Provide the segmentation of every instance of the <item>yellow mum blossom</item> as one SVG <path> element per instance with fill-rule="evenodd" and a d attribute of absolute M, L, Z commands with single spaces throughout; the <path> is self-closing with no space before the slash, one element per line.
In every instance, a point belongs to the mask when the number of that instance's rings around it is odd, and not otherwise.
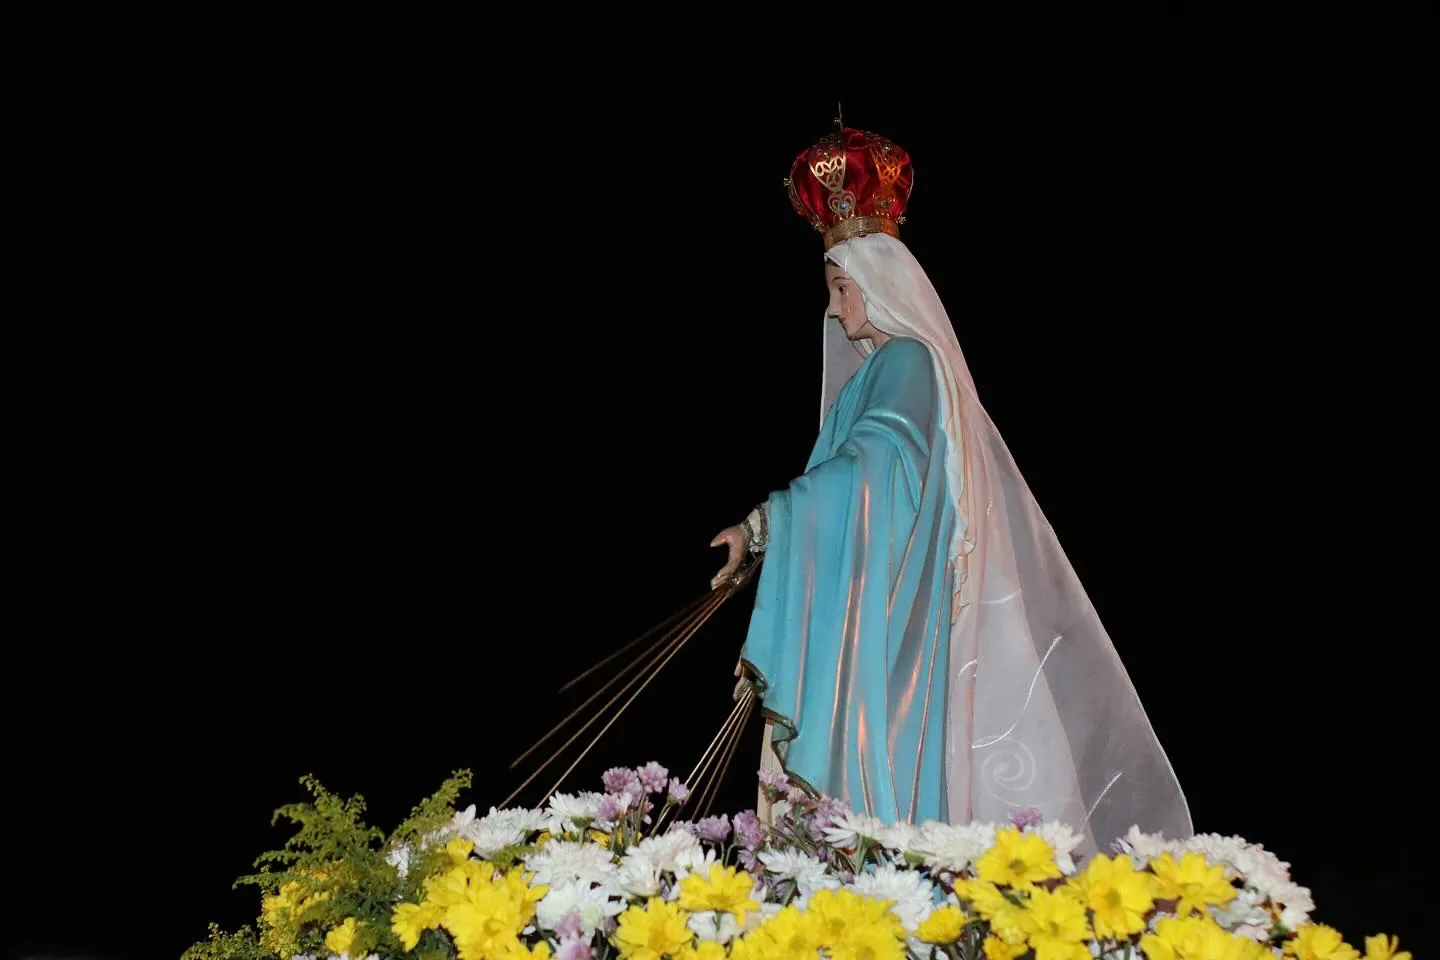
<path fill-rule="evenodd" d="M 899 918 L 890 910 L 890 901 L 877 900 L 842 889 L 821 889 L 810 897 L 806 913 L 812 915 L 816 928 L 816 935 L 822 947 L 835 948 L 845 942 L 858 931 L 874 926 L 882 928 L 898 940 L 906 935 Z"/>
<path fill-rule="evenodd" d="M 631 906 L 619 915 L 617 929 L 611 940 L 626 960 L 658 960 L 662 957 L 674 955 L 695 938 L 687 925 L 689 915 L 678 904 L 666 902 L 658 897 L 650 897 L 645 908 Z"/>
<path fill-rule="evenodd" d="M 889 925 L 871 922 L 852 926 L 843 939 L 829 947 L 828 954 L 831 960 L 905 960 L 906 954 L 903 932 L 898 936 Z"/>
<path fill-rule="evenodd" d="M 726 956 L 725 946 L 713 941 L 701 941 L 696 944 L 683 947 L 674 954 L 674 960 L 725 960 Z"/>
<path fill-rule="evenodd" d="M 1225 876 L 1225 868 L 1219 865 L 1211 866 L 1200 853 L 1186 852 L 1177 865 L 1172 855 L 1167 852 L 1150 864 L 1151 868 L 1158 880 L 1154 894 L 1157 899 L 1178 901 L 1176 916 L 1184 917 L 1193 912 L 1204 913 L 1204 905 L 1224 906 L 1236 896 L 1235 889 Z"/>
<path fill-rule="evenodd" d="M 784 907 L 754 930 L 736 942 L 732 950 L 732 960 L 742 960 L 749 955 L 757 958 L 815 956 L 822 943 L 820 927 L 821 919 L 819 914 L 800 910 L 792 905 Z"/>
<path fill-rule="evenodd" d="M 328 932 L 324 940 L 324 945 L 327 950 L 338 955 L 349 955 L 358 933 L 357 918 L 349 917 L 341 924 Z"/>
<path fill-rule="evenodd" d="M 956 941 L 962 932 L 966 923 L 966 916 L 957 906 L 950 904 L 933 911 L 928 918 L 919 925 L 916 931 L 916 937 L 923 942 L 939 945 L 949 944 Z"/>
<path fill-rule="evenodd" d="M 1399 951 L 1398 937 L 1388 937 L 1384 934 L 1379 934 L 1365 938 L 1366 947 L 1365 960 L 1413 960 L 1410 951 Z"/>
<path fill-rule="evenodd" d="M 1071 880 L 1069 885 L 1094 914 L 1093 921 L 1096 934 L 1102 938 L 1121 939 L 1143 931 L 1146 927 L 1147 917 L 1153 907 L 1154 877 L 1148 873 L 1135 871 L 1132 859 L 1127 855 L 1111 858 L 1100 853 L 1091 861 L 1085 872 Z"/>
<path fill-rule="evenodd" d="M 956 880 L 954 887 L 955 893 L 964 901 L 968 902 L 980 916 L 990 923 L 992 934 L 1007 943 L 1013 945 L 1024 945 L 1032 926 L 1032 919 L 1024 908 L 1010 899 L 992 883 L 976 880 Z"/>
<path fill-rule="evenodd" d="M 690 874 L 681 881 L 678 902 L 683 909 L 697 912 L 710 910 L 733 914 L 739 925 L 744 926 L 747 911 L 758 911 L 761 905 L 750 896 L 755 886 L 753 878 L 748 873 L 717 863 L 710 866 L 708 878 L 703 878 L 697 874 Z"/>
<path fill-rule="evenodd" d="M 468 839 L 454 838 L 448 842 L 443 849 L 453 864 L 459 864 L 465 862 L 473 850 L 473 842 Z"/>
<path fill-rule="evenodd" d="M 1182 918 L 1165 917 L 1157 922 L 1155 933 L 1147 933 L 1141 937 L 1141 948 L 1149 960 L 1270 960 L 1270 952 L 1264 944 L 1248 938 L 1230 933 L 1222 928 L 1207 915 Z"/>
<path fill-rule="evenodd" d="M 1036 889 L 1031 894 L 1026 909 L 1032 926 L 1027 940 L 1036 953 L 1036 960 L 1090 960 L 1091 955 L 1086 941 L 1092 935 L 1084 904 L 1065 889 L 1050 891 Z"/>
<path fill-rule="evenodd" d="M 1284 953 L 1300 960 L 1359 960 L 1359 952 L 1352 946 L 1344 942 L 1342 935 L 1335 928 L 1322 924 L 1305 924 L 1296 930 L 1295 938 L 1285 944 Z"/>
<path fill-rule="evenodd" d="M 1010 827 L 997 832 L 995 844 L 983 855 L 976 865 L 979 878 L 993 884 L 1029 890 L 1038 881 L 1057 878 L 1061 875 L 1053 849 L 1045 839 L 1037 834 L 1024 834 L 1016 828 Z"/>
<path fill-rule="evenodd" d="M 1015 960 L 1027 952 L 1029 948 L 1025 943 L 1011 944 L 992 935 L 987 937 L 983 944 L 983 951 L 987 960 Z"/>
<path fill-rule="evenodd" d="M 428 901 L 424 904 L 404 903 L 397 905 L 391 916 L 391 928 L 406 950 L 413 950 L 425 931 L 439 927 L 443 916 L 443 910 L 437 905 Z"/>

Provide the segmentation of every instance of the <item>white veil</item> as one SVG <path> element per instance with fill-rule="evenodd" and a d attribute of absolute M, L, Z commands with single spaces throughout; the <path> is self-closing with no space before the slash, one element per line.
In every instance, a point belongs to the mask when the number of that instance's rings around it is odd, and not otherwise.
<path fill-rule="evenodd" d="M 897 239 L 877 233 L 842 241 L 824 254 L 852 276 L 863 292 L 871 324 L 887 334 L 916 338 L 931 347 L 943 409 L 935 430 L 945 432 L 948 473 L 958 515 L 950 556 L 955 568 L 955 598 L 950 647 L 945 763 L 950 820 L 1004 821 L 1016 808 L 1037 808 L 1045 818 L 1087 830 L 1090 843 L 1104 850 L 1133 825 L 1174 838 L 1190 837 L 1193 827 L 1185 798 L 1116 651 L 1058 541 L 979 398 L 953 328 L 934 287 L 909 249 Z M 825 321 L 822 412 L 872 349 L 870 342 L 850 343 L 834 320 Z"/>

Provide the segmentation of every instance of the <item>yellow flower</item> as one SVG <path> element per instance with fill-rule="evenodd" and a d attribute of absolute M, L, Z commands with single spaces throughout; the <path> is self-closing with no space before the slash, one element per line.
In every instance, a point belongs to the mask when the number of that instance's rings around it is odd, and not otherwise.
<path fill-rule="evenodd" d="M 708 879 L 695 874 L 688 875 L 681 881 L 678 902 L 683 909 L 697 912 L 711 910 L 733 913 L 738 924 L 744 927 L 747 911 L 759 910 L 760 904 L 750 897 L 754 886 L 754 880 L 748 873 L 716 863 L 710 866 Z"/>
<path fill-rule="evenodd" d="M 1127 854 L 1112 859 L 1101 853 L 1091 861 L 1086 871 L 1075 878 L 1069 884 L 1094 914 L 1093 921 L 1096 934 L 1102 938 L 1120 939 L 1143 931 L 1146 927 L 1146 919 L 1153 906 L 1154 877 L 1148 873 L 1135 871 L 1133 862 Z"/>
<path fill-rule="evenodd" d="M 1217 925 L 1208 915 L 1183 918 L 1164 917 L 1156 923 L 1156 932 L 1143 934 L 1140 941 L 1141 948 L 1148 960 L 1270 960 L 1271 953 L 1263 943 L 1230 933 Z"/>
<path fill-rule="evenodd" d="M 1176 915 L 1184 918 L 1193 912 L 1202 912 L 1205 905 L 1223 906 L 1235 898 L 1236 890 L 1225 877 L 1225 868 L 1219 865 L 1210 866 L 1201 854 L 1190 852 L 1185 853 L 1179 863 L 1167 852 L 1151 863 L 1151 868 L 1158 880 L 1155 891 L 1155 899 L 1178 900 Z"/>
<path fill-rule="evenodd" d="M 1399 951 L 1398 937 L 1388 937 L 1384 934 L 1378 934 L 1373 936 L 1366 937 L 1365 942 L 1366 947 L 1365 960 L 1412 960 L 1410 951 Z"/>
<path fill-rule="evenodd" d="M 958 939 L 966 923 L 966 916 L 957 906 L 950 904 L 933 911 L 927 919 L 920 924 L 916 931 L 916 937 L 923 942 L 939 945 L 952 943 Z"/>
<path fill-rule="evenodd" d="M 467 860 L 473 849 L 473 842 L 467 839 L 459 838 L 454 838 L 446 844 L 444 851 L 453 864 L 460 864 Z"/>
<path fill-rule="evenodd" d="M 644 909 L 633 905 L 619 915 L 617 930 L 611 939 L 622 957 L 637 960 L 658 960 L 665 956 L 672 956 L 693 940 L 694 935 L 687 926 L 688 914 L 676 904 L 666 902 L 658 897 L 650 897 Z"/>
<path fill-rule="evenodd" d="M 996 885 L 1027 889 L 1039 881 L 1056 878 L 1061 875 L 1052 848 L 1045 839 L 1037 834 L 1024 834 L 1012 827 L 997 831 L 995 844 L 977 862 L 977 871 L 980 879 Z"/>
<path fill-rule="evenodd" d="M 905 931 L 898 917 L 889 909 L 890 902 L 869 898 L 844 889 L 822 889 L 811 895 L 806 912 L 812 915 L 817 939 L 822 947 L 835 948 L 855 935 L 856 931 L 872 926 L 879 926 L 898 940 L 904 937 Z"/>
<path fill-rule="evenodd" d="M 1014 960 L 1026 953 L 1029 948 L 1024 943 L 1010 944 L 994 936 L 988 936 L 984 942 L 983 947 L 984 954 L 988 960 Z"/>
<path fill-rule="evenodd" d="M 992 934 L 1007 943 L 1013 945 L 1023 945 L 1032 927 L 1032 918 L 1024 908 L 1011 900 L 993 884 L 978 880 L 957 880 L 954 885 L 956 896 L 969 903 L 980 916 L 990 923 Z"/>
<path fill-rule="evenodd" d="M 1090 960 L 1091 954 L 1085 941 L 1092 936 L 1084 905 L 1065 889 L 1050 891 L 1037 889 L 1032 892 L 1026 910 L 1031 922 L 1028 942 L 1035 952 L 1037 960 Z"/>
<path fill-rule="evenodd" d="M 423 933 L 440 925 L 443 913 L 440 907 L 428 901 L 424 904 L 400 903 L 391 914 L 391 929 L 400 940 L 407 951 L 414 949 Z"/>
<path fill-rule="evenodd" d="M 327 950 L 338 955 L 348 955 L 355 941 L 358 931 L 356 917 L 349 917 L 341 924 L 328 932 L 324 940 L 324 945 Z"/>
<path fill-rule="evenodd" d="M 749 934 L 742 938 L 743 944 L 739 951 L 743 954 L 751 953 L 751 947 L 756 957 L 786 957 L 815 956 L 821 945 L 820 914 L 800 910 L 792 905 L 784 907 Z"/>
<path fill-rule="evenodd" d="M 1354 947 L 1344 942 L 1342 935 L 1335 928 L 1322 924 L 1305 924 L 1297 930 L 1294 938 L 1285 944 L 1284 953 L 1300 960 L 1358 960 L 1360 954 Z"/>
<path fill-rule="evenodd" d="M 889 925 L 871 922 L 853 926 L 842 941 L 829 945 L 828 956 L 833 960 L 905 960 L 906 953 L 902 930 L 899 937 Z"/>
<path fill-rule="evenodd" d="M 725 946 L 713 941 L 701 941 L 696 944 L 684 946 L 674 954 L 674 960 L 725 960 L 726 956 Z"/>

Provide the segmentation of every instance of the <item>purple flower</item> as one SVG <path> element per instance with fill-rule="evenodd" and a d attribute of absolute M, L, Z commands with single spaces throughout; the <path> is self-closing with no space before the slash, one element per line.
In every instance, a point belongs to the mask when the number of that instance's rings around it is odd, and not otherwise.
<path fill-rule="evenodd" d="M 598 816 L 600 821 L 612 822 L 618 820 L 624 813 L 627 807 L 623 798 L 612 795 L 606 795 L 600 805 Z"/>
<path fill-rule="evenodd" d="M 817 808 L 812 828 L 821 831 L 821 834 L 845 814 L 845 805 L 833 798 L 826 796 L 820 802 Z"/>
<path fill-rule="evenodd" d="M 787 777 L 782 771 L 766 770 L 759 770 L 759 779 L 762 784 L 778 791 L 786 791 L 790 785 Z"/>
<path fill-rule="evenodd" d="M 583 918 L 578 911 L 566 915 L 555 928 L 556 935 L 561 938 L 573 938 L 580 937 L 583 932 Z"/>
<path fill-rule="evenodd" d="M 574 936 L 562 936 L 559 942 L 557 951 L 555 955 L 555 960 L 592 960 L 593 954 L 591 944 L 588 940 L 577 935 Z"/>
<path fill-rule="evenodd" d="M 667 769 L 656 762 L 652 761 L 645 766 L 639 769 L 637 775 L 640 782 L 645 791 L 652 793 L 662 792 L 666 789 L 668 773 Z"/>
<path fill-rule="evenodd" d="M 723 815 L 703 818 L 694 825 L 697 838 L 721 844 L 727 840 L 731 832 L 731 826 L 727 815 Z"/>
<path fill-rule="evenodd" d="M 616 767 L 606 771 L 601 778 L 607 793 L 619 795 L 625 793 L 627 789 L 633 786 L 637 794 L 641 791 L 639 774 L 634 769 Z"/>
<path fill-rule="evenodd" d="M 669 798 L 677 804 L 683 804 L 688 798 L 690 794 L 689 788 L 677 778 L 671 778 L 669 782 Z"/>
<path fill-rule="evenodd" d="M 1031 826 L 1038 826 L 1043 820 L 1041 813 L 1036 808 L 1017 808 L 1010 812 L 1009 817 L 1011 824 L 1022 831 Z"/>
<path fill-rule="evenodd" d="M 755 810 L 746 810 L 735 815 L 734 826 L 737 840 L 748 850 L 755 850 L 764 840 L 763 830 Z"/>
<path fill-rule="evenodd" d="M 753 851 L 749 849 L 741 848 L 737 853 L 737 860 L 742 867 L 748 871 L 756 871 L 760 865 L 757 857 Z"/>

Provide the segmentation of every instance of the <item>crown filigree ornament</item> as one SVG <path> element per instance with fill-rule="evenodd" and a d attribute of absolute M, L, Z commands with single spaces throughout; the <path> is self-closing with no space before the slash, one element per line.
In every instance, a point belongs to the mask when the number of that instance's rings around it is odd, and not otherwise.
<path fill-rule="evenodd" d="M 898 238 L 913 185 L 913 172 L 908 152 L 882 136 L 850 128 L 841 128 L 798 155 L 785 182 L 794 210 L 823 235 L 825 250 L 851 237 L 881 232 Z"/>

